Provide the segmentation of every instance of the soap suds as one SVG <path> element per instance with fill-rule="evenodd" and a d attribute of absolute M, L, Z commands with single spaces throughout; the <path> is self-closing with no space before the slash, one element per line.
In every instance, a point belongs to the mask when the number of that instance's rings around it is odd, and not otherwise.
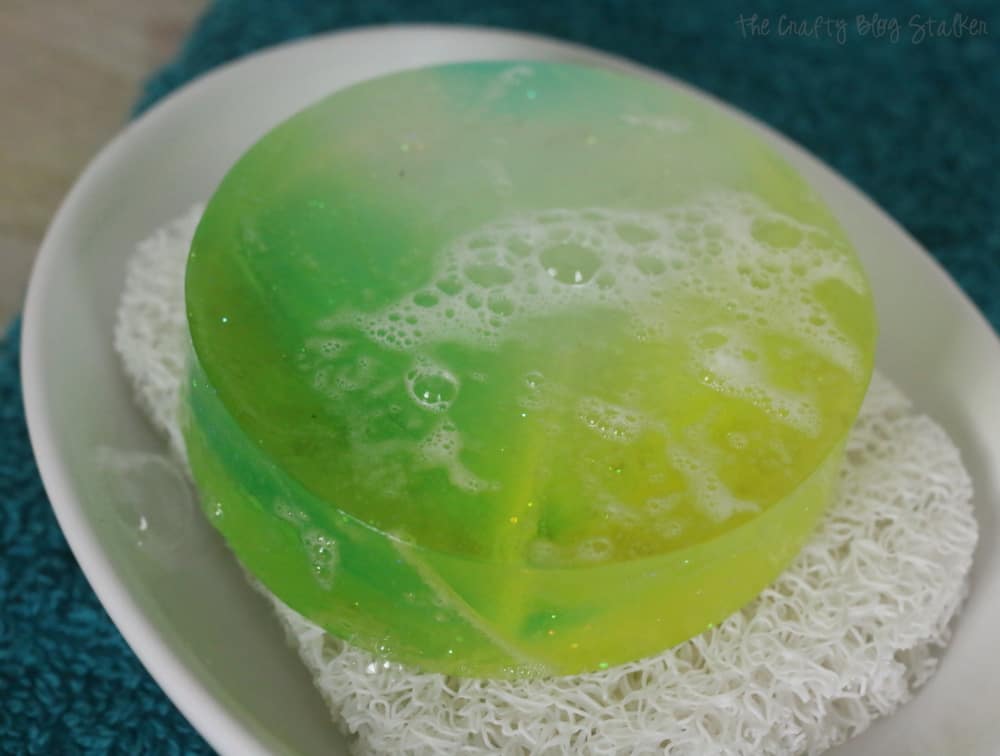
<path fill-rule="evenodd" d="M 662 309 L 647 305 L 678 294 L 707 298 L 732 296 L 733 316 L 753 323 L 754 327 L 779 329 L 808 344 L 833 363 L 855 374 L 860 368 L 860 356 L 815 298 L 800 293 L 833 281 L 858 294 L 867 288 L 846 246 L 837 244 L 824 232 L 780 214 L 749 195 L 718 192 L 658 213 L 594 208 L 575 210 L 556 208 L 496 221 L 458 238 L 443 251 L 428 287 L 374 312 L 339 312 L 317 322 L 317 332 L 357 327 L 373 341 L 389 349 L 411 350 L 424 344 L 453 341 L 487 348 L 526 318 L 589 306 L 605 306 L 634 315 L 636 331 L 656 332 L 663 327 Z M 718 369 L 718 381 L 725 383 L 730 373 Z M 743 362 L 739 354 L 730 363 Z"/>
<path fill-rule="evenodd" d="M 833 392 L 812 375 L 857 386 L 862 380 L 863 357 L 819 292 L 830 287 L 864 297 L 868 287 L 847 242 L 778 212 L 750 194 L 716 191 L 667 209 L 639 211 L 593 207 L 579 209 L 553 208 L 501 218 L 467 232 L 441 247 L 423 287 L 375 310 L 338 308 L 313 324 L 296 365 L 306 381 L 331 400 L 337 413 L 365 406 L 365 417 L 352 417 L 345 423 L 353 427 L 373 422 L 383 413 L 377 391 L 393 394 L 392 403 L 442 415 L 442 423 L 407 426 L 424 437 L 409 448 L 392 451 L 442 468 L 453 485 L 470 494 L 499 489 L 499 481 L 480 480 L 460 463 L 460 451 L 476 446 L 450 411 L 463 389 L 457 370 L 428 357 L 450 343 L 488 351 L 550 325 L 546 318 L 606 311 L 628 324 L 613 332 L 623 352 L 676 361 L 677 388 L 689 383 L 758 409 L 770 421 L 812 440 L 821 437 L 841 409 L 823 411 Z M 688 501 L 712 526 L 770 503 L 736 496 L 713 470 L 725 465 L 734 450 L 706 434 L 678 445 L 675 430 L 650 421 L 639 408 L 659 400 L 648 396 L 631 409 L 538 372 L 539 386 L 527 380 L 518 402 L 523 420 L 566 402 L 579 405 L 578 421 L 607 441 L 629 446 L 643 429 L 662 438 L 692 494 Z M 379 468 L 392 463 L 361 433 L 353 435 L 351 451 L 365 468 Z M 374 359 L 388 350 L 414 358 L 409 367 L 380 373 Z M 798 371 L 793 381 L 785 367 L 794 359 L 814 361 L 817 369 Z M 565 339 L 588 339 L 586 330 L 566 332 Z M 606 486 L 594 479 L 592 491 Z"/>

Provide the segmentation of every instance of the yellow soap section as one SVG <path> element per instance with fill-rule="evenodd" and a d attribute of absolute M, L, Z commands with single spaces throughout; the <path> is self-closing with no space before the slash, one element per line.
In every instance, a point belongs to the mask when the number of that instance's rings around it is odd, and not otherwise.
<path fill-rule="evenodd" d="M 192 245 L 185 288 L 193 348 L 184 437 L 206 509 L 239 558 L 275 595 L 334 634 L 392 659 L 433 670 L 473 676 L 572 673 L 655 653 L 716 623 L 757 594 L 800 549 L 830 497 L 843 444 L 870 377 L 876 335 L 871 293 L 854 251 L 828 210 L 796 173 L 748 130 L 714 107 L 638 77 L 565 64 L 508 62 L 439 66 L 385 77 L 336 93 L 275 128 L 239 160 L 209 203 Z"/>

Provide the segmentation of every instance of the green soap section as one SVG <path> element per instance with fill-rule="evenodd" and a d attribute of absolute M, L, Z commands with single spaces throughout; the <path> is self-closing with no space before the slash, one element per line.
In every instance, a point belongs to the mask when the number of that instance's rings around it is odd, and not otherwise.
<path fill-rule="evenodd" d="M 192 247 L 185 286 L 193 351 L 185 440 L 207 512 L 245 565 L 282 600 L 335 634 L 391 658 L 434 670 L 480 676 L 576 672 L 651 654 L 691 636 L 750 600 L 797 553 L 829 498 L 842 444 L 870 378 L 876 333 L 870 292 L 856 257 L 830 213 L 789 166 L 746 130 L 715 109 L 636 77 L 576 66 L 535 63 L 477 63 L 423 69 L 364 83 L 323 100 L 271 131 L 233 167 L 209 203 Z"/>
<path fill-rule="evenodd" d="M 197 359 L 192 356 L 192 380 L 184 427 L 187 449 L 206 515 L 232 545 L 245 565 L 274 593 L 310 619 L 349 641 L 386 657 L 425 661 L 430 668 L 448 668 L 471 675 L 482 669 L 524 671 L 526 664 L 516 662 L 476 625 L 469 622 L 470 612 L 452 597 L 444 597 L 414 566 L 418 561 L 402 552 L 400 541 L 381 535 L 349 516 L 309 516 L 306 512 L 330 512 L 330 508 L 306 491 L 261 454 L 260 450 L 236 425 L 213 391 L 207 388 Z M 328 539 L 325 554 L 318 554 L 318 537 Z"/>

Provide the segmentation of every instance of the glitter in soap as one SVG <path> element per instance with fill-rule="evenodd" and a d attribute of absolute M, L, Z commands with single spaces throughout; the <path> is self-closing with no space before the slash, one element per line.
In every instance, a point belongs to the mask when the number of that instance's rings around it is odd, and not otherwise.
<path fill-rule="evenodd" d="M 429 670 L 481 677 L 573 673 L 652 654 L 704 630 L 755 596 L 794 556 L 823 512 L 836 477 L 842 446 L 870 378 L 876 330 L 869 286 L 853 251 L 827 208 L 792 169 L 742 125 L 712 106 L 638 77 L 559 63 L 474 63 L 428 68 L 380 78 L 334 94 L 276 127 L 243 156 L 222 181 L 197 230 L 187 268 L 186 296 L 193 351 L 184 433 L 192 467 L 212 520 L 244 565 L 283 601 L 330 632 L 391 659 Z"/>

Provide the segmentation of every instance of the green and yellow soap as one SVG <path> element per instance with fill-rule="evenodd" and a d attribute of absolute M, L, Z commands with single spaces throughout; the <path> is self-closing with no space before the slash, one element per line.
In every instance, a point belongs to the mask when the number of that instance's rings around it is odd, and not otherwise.
<path fill-rule="evenodd" d="M 704 630 L 752 599 L 798 553 L 831 497 L 845 440 L 870 378 L 876 336 L 871 292 L 856 255 L 830 212 L 797 174 L 751 131 L 714 106 L 640 77 L 566 64 L 494 62 L 432 67 L 379 78 L 331 95 L 270 131 L 235 164 L 209 202 L 192 244 L 186 279 L 187 312 L 193 346 L 184 438 L 207 514 L 244 565 L 281 600 L 328 631 L 383 657 L 433 671 L 481 677 L 576 673 L 659 652 Z"/>

